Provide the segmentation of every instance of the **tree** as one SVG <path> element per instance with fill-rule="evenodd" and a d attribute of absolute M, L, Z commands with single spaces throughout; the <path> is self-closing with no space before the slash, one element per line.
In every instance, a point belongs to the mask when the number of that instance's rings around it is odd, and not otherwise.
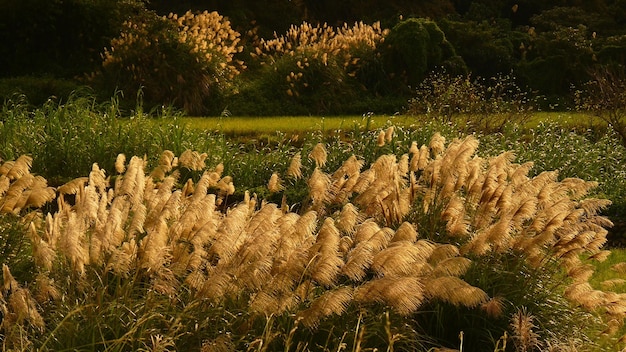
<path fill-rule="evenodd" d="M 99 64 L 100 52 L 119 31 L 123 22 L 133 13 L 143 10 L 143 2 L 138 0 L 4 0 L 0 2 L 0 11 L 3 15 L 3 19 L 0 23 L 0 77 L 8 77 L 22 75 L 36 75 L 49 74 L 62 77 L 74 77 L 90 70 Z"/>
<path fill-rule="evenodd" d="M 424 78 L 427 72 L 438 66 L 443 66 L 453 74 L 465 73 L 466 69 L 465 63 L 456 53 L 453 46 L 446 38 L 445 34 L 433 20 L 412 18 L 401 22 L 395 25 L 385 39 L 383 55 L 387 70 L 403 83 L 409 86 L 416 87 Z"/>

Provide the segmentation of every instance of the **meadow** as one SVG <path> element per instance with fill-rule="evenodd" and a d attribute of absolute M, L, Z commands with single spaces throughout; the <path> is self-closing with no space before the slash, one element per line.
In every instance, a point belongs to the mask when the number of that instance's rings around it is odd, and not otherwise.
<path fill-rule="evenodd" d="M 587 125 L 579 115 L 561 116 L 574 124 L 546 121 L 545 114 L 528 125 L 507 124 L 501 131 L 484 133 L 418 116 L 362 116 L 338 118 L 257 119 L 229 117 L 212 119 L 188 118 L 167 109 L 147 114 L 140 108 L 123 112 L 115 98 L 103 105 L 91 97 L 76 95 L 66 102 L 34 108 L 18 100 L 5 103 L 0 114 L 0 251 L 3 267 L 1 340 L 4 350 L 75 351 L 277 351 L 444 351 L 614 351 L 625 347 L 626 288 L 624 280 L 626 253 L 614 247 L 621 243 L 619 227 L 624 218 L 625 148 L 613 131 Z"/>

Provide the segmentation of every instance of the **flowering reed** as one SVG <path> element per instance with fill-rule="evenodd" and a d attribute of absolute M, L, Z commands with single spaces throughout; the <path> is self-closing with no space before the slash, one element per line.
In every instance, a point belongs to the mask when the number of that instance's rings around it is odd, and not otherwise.
<path fill-rule="evenodd" d="M 352 79 L 357 75 L 363 60 L 374 53 L 376 48 L 382 43 L 387 32 L 381 28 L 378 22 L 370 25 L 359 22 L 352 26 L 344 25 L 336 28 L 325 24 L 316 26 L 305 22 L 299 26 L 292 25 L 285 34 L 268 40 L 262 39 L 255 43 L 255 48 L 251 55 L 253 59 L 258 60 L 264 65 L 279 69 L 281 74 L 285 68 L 284 84 L 284 92 L 287 96 L 296 98 L 309 92 L 313 89 L 323 89 L 325 85 L 334 84 Z"/>
<path fill-rule="evenodd" d="M 145 18 L 131 19 L 124 23 L 120 36 L 111 40 L 111 46 L 104 51 L 101 71 L 93 74 L 90 78 L 108 89 L 123 89 L 128 94 L 133 95 L 140 89 L 146 102 L 166 102 L 183 108 L 189 113 L 199 113 L 206 112 L 209 98 L 217 99 L 233 88 L 233 79 L 245 69 L 243 61 L 234 59 L 235 55 L 243 50 L 240 41 L 240 34 L 231 28 L 229 21 L 216 12 L 205 12 L 196 14 L 188 12 L 181 16 L 173 14 L 161 17 L 145 15 Z"/>
<path fill-rule="evenodd" d="M 234 190 L 232 177 L 222 175 L 222 165 L 210 171 L 204 163 L 206 155 L 188 151 L 177 157 L 171 152 L 164 152 L 154 171 L 146 170 L 145 158 L 117 158 L 115 178 L 108 177 L 95 163 L 89 176 L 71 181 L 57 189 L 58 211 L 31 225 L 33 256 L 38 272 L 36 285 L 21 289 L 5 266 L 2 308 L 5 315 L 2 331 L 29 324 L 33 329 L 54 334 L 54 327 L 45 326 L 35 300 L 60 304 L 67 284 L 53 269 L 63 267 L 78 284 L 71 289 L 86 297 L 92 286 L 84 281 L 92 273 L 130 283 L 140 295 L 158 295 L 174 302 L 187 294 L 190 300 L 215 307 L 233 305 L 249 313 L 251 317 L 292 316 L 301 324 L 313 330 L 329 317 L 344 317 L 349 312 L 387 306 L 401 317 L 409 317 L 431 302 L 442 302 L 457 307 L 484 309 L 490 316 L 500 317 L 507 297 L 493 296 L 463 279 L 473 262 L 506 252 L 516 252 L 534 268 L 558 261 L 572 278 L 564 294 L 577 304 L 590 309 L 602 308 L 613 320 L 624 321 L 626 300 L 620 295 L 592 289 L 587 282 L 590 268 L 582 263 L 581 256 L 600 258 L 609 221 L 598 213 L 608 202 L 586 197 L 595 184 L 577 179 L 558 180 L 554 172 L 529 177 L 530 164 L 516 165 L 510 152 L 488 159 L 476 156 L 477 140 L 471 137 L 446 144 L 443 136 L 435 135 L 427 146 L 412 145 L 405 156 L 383 155 L 363 171 L 364 162 L 351 155 L 334 173 L 324 173 L 325 148 L 317 146 L 311 156 L 317 165 L 307 180 L 311 202 L 296 213 L 246 194 L 242 201 L 222 211 L 219 206 Z M 511 326 L 520 345 L 536 346 L 532 313 L 520 312 Z M 28 158 L 0 166 L 0 174 L 11 186 L 27 176 Z M 198 181 L 179 180 L 180 167 L 203 172 Z M 303 177 L 298 153 L 292 162 L 288 177 Z M 267 184 L 272 192 L 285 191 L 276 173 Z M 392 128 L 384 136 L 388 143 L 394 137 Z M 0 200 L 5 201 L 12 193 L 5 191 Z M 212 344 L 217 335 L 202 344 Z M 46 184 L 33 182 L 40 189 Z"/>

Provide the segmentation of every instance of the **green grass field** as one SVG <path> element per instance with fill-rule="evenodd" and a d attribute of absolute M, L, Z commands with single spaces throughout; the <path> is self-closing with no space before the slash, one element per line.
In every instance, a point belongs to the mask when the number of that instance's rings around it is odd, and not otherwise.
<path fill-rule="evenodd" d="M 407 127 L 428 119 L 428 117 L 422 116 L 399 115 L 395 116 L 383 115 L 368 115 L 358 116 L 284 116 L 262 117 L 238 117 L 234 116 L 222 117 L 180 117 L 180 122 L 195 129 L 221 132 L 227 135 L 246 135 L 257 134 L 262 135 L 279 131 L 287 133 L 304 132 L 324 132 L 340 130 L 348 131 L 355 130 L 371 130 L 390 125 Z M 564 126 L 579 127 L 583 126 L 590 127 L 599 125 L 599 121 L 588 114 L 577 112 L 536 112 L 524 125 L 528 128 L 533 128 L 542 123 L 557 123 Z"/>
<path fill-rule="evenodd" d="M 402 115 L 398 116 L 376 115 L 372 116 L 334 116 L 330 117 L 316 116 L 287 116 L 265 117 L 221 117 L 217 118 L 189 117 L 181 118 L 181 122 L 194 128 L 210 131 L 219 131 L 228 135 L 249 134 L 266 134 L 278 131 L 287 132 L 308 132 L 319 131 L 323 132 L 336 130 L 371 129 L 380 128 L 391 123 L 397 126 L 407 126 L 416 122 L 415 117 Z"/>

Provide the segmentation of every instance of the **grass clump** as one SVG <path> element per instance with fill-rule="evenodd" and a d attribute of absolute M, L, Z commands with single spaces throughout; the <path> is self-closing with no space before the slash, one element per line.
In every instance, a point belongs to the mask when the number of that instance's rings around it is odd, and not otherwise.
<path fill-rule="evenodd" d="M 51 184 L 57 186 L 77 176 L 75 174 L 88 173 L 94 161 L 109 172 L 114 171 L 114 162 L 117 155 L 123 153 L 142 155 L 156 155 L 166 148 L 181 153 L 187 148 L 198 147 L 220 154 L 217 140 L 188 130 L 177 118 L 177 114 L 169 110 L 157 111 L 161 119 L 149 119 L 140 106 L 126 118 L 118 100 L 114 98 L 106 103 L 99 104 L 92 95 L 76 92 L 65 102 L 50 101 L 39 108 L 31 108 L 24 100 L 10 100 L 4 104 L 0 113 L 0 158 L 6 160 L 15 159 L 22 155 L 31 155 L 34 160 L 34 172 L 47 178 Z M 156 163 L 156 157 L 152 157 L 151 163 Z"/>

